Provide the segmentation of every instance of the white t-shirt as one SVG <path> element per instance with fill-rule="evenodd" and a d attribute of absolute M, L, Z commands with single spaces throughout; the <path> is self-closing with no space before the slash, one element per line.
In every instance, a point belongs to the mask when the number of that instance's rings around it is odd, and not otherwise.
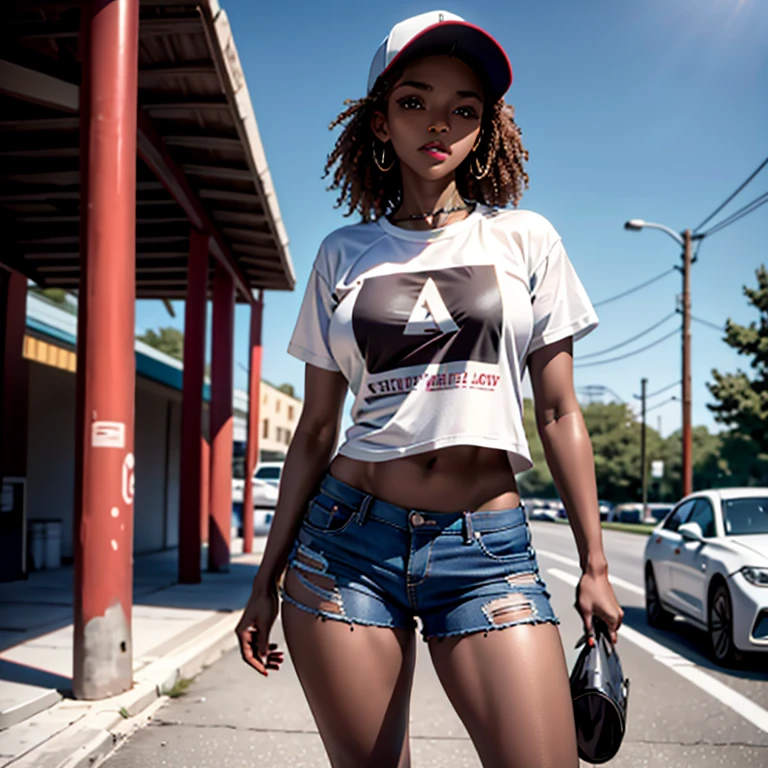
<path fill-rule="evenodd" d="M 344 227 L 333 232 L 323 241 L 312 270 L 288 352 L 309 364 L 344 374 L 355 396 L 351 425 L 339 450 L 342 455 L 369 462 L 384 461 L 455 445 L 470 445 L 505 450 L 514 473 L 532 467 L 522 419 L 523 401 L 521 380 L 529 353 L 568 337 L 581 338 L 597 326 L 597 316 L 553 226 L 534 212 L 478 207 L 465 219 L 436 230 L 416 231 L 399 228 L 383 218 L 375 222 Z"/>

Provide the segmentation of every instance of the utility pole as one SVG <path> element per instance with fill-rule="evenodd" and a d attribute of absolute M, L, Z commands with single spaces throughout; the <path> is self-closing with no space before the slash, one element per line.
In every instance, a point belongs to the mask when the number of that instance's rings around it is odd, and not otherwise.
<path fill-rule="evenodd" d="M 692 395 L 691 360 L 691 335 L 690 331 L 691 317 L 690 272 L 692 262 L 692 234 L 690 229 L 686 229 L 683 234 L 683 267 L 682 271 L 683 281 L 682 312 L 683 316 L 682 331 L 682 484 L 683 497 L 693 492 L 692 471 L 692 428 L 691 417 Z"/>
<path fill-rule="evenodd" d="M 642 415 L 641 438 L 641 467 L 642 489 L 642 518 L 645 519 L 647 508 L 648 487 L 647 478 L 646 436 L 646 408 L 647 378 L 641 378 L 641 411 Z"/>
<path fill-rule="evenodd" d="M 691 312 L 690 272 L 693 261 L 692 250 L 692 240 L 701 241 L 708 233 L 692 234 L 691 229 L 686 229 L 681 235 L 667 226 L 638 219 L 630 219 L 624 223 L 625 230 L 638 231 L 644 228 L 651 228 L 663 231 L 683 247 L 681 272 L 683 277 L 682 308 L 683 319 L 682 328 L 682 482 L 683 497 L 693 492 L 692 454 L 692 425 L 691 416 L 692 394 L 691 367 L 691 336 L 690 332 Z"/>

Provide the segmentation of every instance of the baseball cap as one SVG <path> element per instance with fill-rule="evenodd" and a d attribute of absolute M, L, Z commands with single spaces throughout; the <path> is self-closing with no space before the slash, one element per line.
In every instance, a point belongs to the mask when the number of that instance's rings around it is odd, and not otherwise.
<path fill-rule="evenodd" d="M 378 79 L 391 70 L 393 66 L 419 56 L 443 53 L 456 56 L 466 61 L 484 78 L 493 98 L 501 98 L 512 83 L 512 70 L 508 57 L 499 43 L 484 30 L 447 11 L 432 11 L 403 20 L 394 26 L 377 50 L 371 65 L 368 81 L 368 94 L 372 92 Z"/>

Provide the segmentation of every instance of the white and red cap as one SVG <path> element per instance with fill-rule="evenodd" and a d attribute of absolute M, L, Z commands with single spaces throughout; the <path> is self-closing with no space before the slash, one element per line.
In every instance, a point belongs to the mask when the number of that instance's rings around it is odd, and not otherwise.
<path fill-rule="evenodd" d="M 512 70 L 508 57 L 499 43 L 485 31 L 454 14 L 444 11 L 433 11 L 409 18 L 395 25 L 379 47 L 372 61 L 368 81 L 368 94 L 372 92 L 378 79 L 391 70 L 393 66 L 414 57 L 443 53 L 456 56 L 466 61 L 483 77 L 493 98 L 501 98 L 512 83 Z"/>

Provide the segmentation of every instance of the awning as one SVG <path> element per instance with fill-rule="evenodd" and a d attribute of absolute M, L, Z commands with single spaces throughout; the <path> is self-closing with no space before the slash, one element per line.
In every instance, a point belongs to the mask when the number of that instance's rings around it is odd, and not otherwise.
<path fill-rule="evenodd" d="M 170 0 L 140 0 L 136 250 L 137 298 L 183 299 L 186 294 L 188 244 L 190 225 L 211 235 L 211 253 L 232 271 L 241 301 L 255 290 L 292 290 L 296 283 L 286 235 L 245 79 L 226 14 L 214 0 L 193 3 Z M 81 5 L 76 2 L 18 2 L 4 3 L 4 24 L 0 30 L 0 220 L 3 234 L 0 262 L 18 270 L 43 286 L 76 290 L 79 283 L 79 92 L 81 73 L 78 50 Z"/>

